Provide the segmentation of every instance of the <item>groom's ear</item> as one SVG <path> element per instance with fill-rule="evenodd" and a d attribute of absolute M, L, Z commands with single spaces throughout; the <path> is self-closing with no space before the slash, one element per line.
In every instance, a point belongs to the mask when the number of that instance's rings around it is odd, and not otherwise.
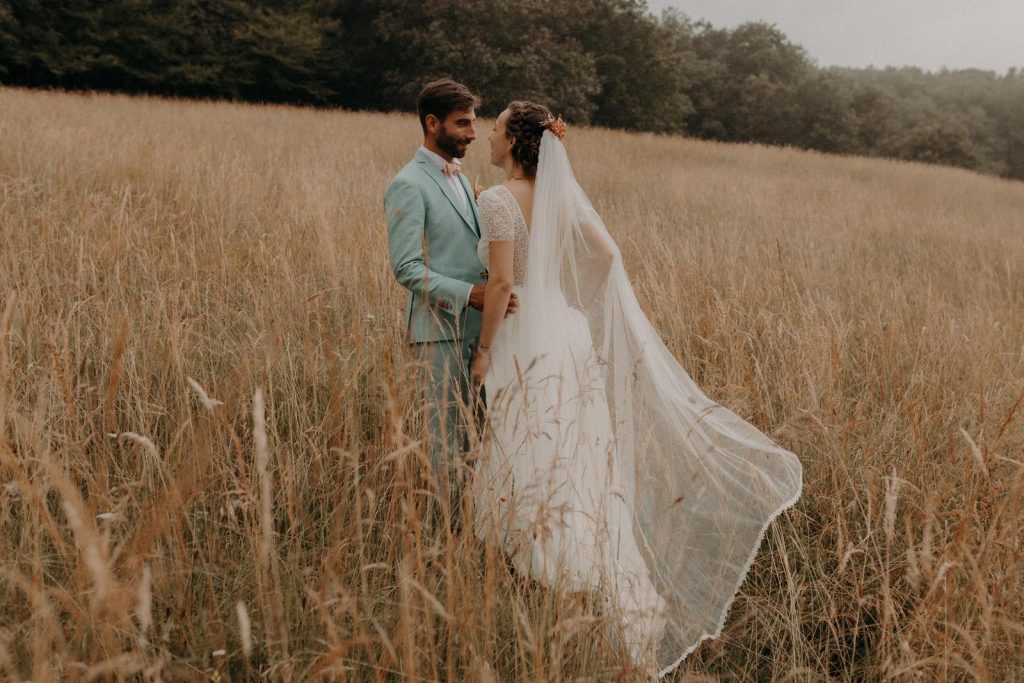
<path fill-rule="evenodd" d="M 436 135 L 439 130 L 441 123 L 437 116 L 428 113 L 425 118 L 426 132 L 432 135 Z"/>

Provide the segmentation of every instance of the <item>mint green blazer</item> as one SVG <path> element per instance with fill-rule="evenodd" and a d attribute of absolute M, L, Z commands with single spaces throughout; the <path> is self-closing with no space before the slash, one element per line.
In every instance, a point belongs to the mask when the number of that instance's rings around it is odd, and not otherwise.
<path fill-rule="evenodd" d="M 400 170 L 385 191 L 384 199 L 391 266 L 397 282 L 410 291 L 406 320 L 407 342 L 419 342 L 468 339 L 479 336 L 482 313 L 467 305 L 470 286 L 486 282 L 486 272 L 477 255 L 477 244 L 480 238 L 479 216 L 472 189 L 462 173 L 456 176 L 465 189 L 468 200 L 465 211 L 453 192 L 445 176 L 422 150 L 418 150 L 413 160 Z"/>

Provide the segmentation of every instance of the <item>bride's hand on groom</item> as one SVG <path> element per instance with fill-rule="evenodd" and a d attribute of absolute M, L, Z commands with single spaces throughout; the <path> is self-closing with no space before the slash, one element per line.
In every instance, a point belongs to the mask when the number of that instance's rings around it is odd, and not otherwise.
<path fill-rule="evenodd" d="M 468 305 L 476 309 L 482 311 L 484 307 L 486 284 L 482 285 L 474 285 L 471 290 Z M 506 318 L 517 311 L 519 301 L 516 293 L 512 292 L 509 299 L 505 314 Z"/>
<path fill-rule="evenodd" d="M 471 379 L 474 386 L 479 386 L 483 384 L 485 378 L 490 365 L 490 352 L 489 348 L 485 349 L 478 346 L 473 355 L 470 370 Z"/>

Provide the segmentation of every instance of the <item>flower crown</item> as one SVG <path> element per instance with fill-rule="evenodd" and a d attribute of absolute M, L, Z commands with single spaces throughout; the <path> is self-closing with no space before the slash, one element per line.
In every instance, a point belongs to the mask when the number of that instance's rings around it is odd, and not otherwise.
<path fill-rule="evenodd" d="M 561 114 L 556 118 L 549 116 L 547 120 L 542 124 L 544 128 L 552 132 L 559 140 L 563 140 L 567 127 L 562 119 Z"/>

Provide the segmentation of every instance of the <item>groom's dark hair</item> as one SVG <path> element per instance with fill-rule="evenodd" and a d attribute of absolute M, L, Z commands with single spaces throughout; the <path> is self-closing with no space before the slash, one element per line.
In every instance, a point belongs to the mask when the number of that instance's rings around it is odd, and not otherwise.
<path fill-rule="evenodd" d="M 442 123 L 451 112 L 466 109 L 479 107 L 481 103 L 481 98 L 471 92 L 467 86 L 450 78 L 443 78 L 425 84 L 418 95 L 416 103 L 421 126 L 426 134 L 426 119 L 427 115 L 435 115 Z"/>

